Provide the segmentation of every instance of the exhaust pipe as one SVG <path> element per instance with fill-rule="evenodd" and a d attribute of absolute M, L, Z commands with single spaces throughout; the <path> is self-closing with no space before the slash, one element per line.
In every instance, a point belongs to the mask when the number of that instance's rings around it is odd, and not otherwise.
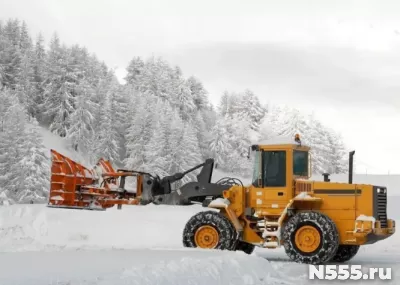
<path fill-rule="evenodd" d="M 348 181 L 349 179 L 348 183 L 351 184 L 353 183 L 353 164 L 355 151 L 351 151 L 349 154 L 349 174 Z"/>

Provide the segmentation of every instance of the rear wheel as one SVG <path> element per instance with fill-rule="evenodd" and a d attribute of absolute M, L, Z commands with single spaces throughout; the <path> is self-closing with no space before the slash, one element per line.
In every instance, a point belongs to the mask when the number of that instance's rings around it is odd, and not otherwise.
<path fill-rule="evenodd" d="M 331 261 L 334 262 L 339 262 L 339 263 L 348 261 L 354 257 L 357 254 L 360 247 L 359 245 L 339 245 L 338 250 L 336 254 L 332 259 Z"/>
<path fill-rule="evenodd" d="M 187 223 L 183 232 L 183 244 L 185 247 L 226 250 L 234 250 L 236 241 L 236 232 L 231 222 L 224 216 L 220 213 L 215 211 L 206 211 L 195 214 Z"/>
<path fill-rule="evenodd" d="M 330 218 L 323 214 L 318 212 L 300 212 L 291 218 L 286 224 L 283 233 L 284 247 L 287 255 L 295 262 L 310 264 L 321 264 L 330 261 L 336 253 L 339 245 L 339 239 L 338 232 L 334 223 Z"/>

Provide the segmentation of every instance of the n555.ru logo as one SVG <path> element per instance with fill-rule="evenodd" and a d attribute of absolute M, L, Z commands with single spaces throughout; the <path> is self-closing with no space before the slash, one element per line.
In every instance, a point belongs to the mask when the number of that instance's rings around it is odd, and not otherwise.
<path fill-rule="evenodd" d="M 361 265 L 321 265 L 317 266 L 311 265 L 309 267 L 309 279 L 330 280 L 376 280 L 374 279 L 383 280 L 391 280 L 391 268 L 369 268 L 363 272 Z"/>

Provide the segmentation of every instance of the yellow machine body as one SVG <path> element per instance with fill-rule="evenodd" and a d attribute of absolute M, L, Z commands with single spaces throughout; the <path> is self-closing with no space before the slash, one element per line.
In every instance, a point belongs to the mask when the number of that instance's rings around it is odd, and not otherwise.
<path fill-rule="evenodd" d="M 254 173 L 251 185 L 244 187 L 236 185 L 223 193 L 224 203 L 210 203 L 209 208 L 218 208 L 232 222 L 242 241 L 251 244 L 267 248 L 277 248 L 285 242 L 280 236 L 285 223 L 293 214 L 305 211 L 313 211 L 322 213 L 329 217 L 335 224 L 339 235 L 339 243 L 343 245 L 361 245 L 374 243 L 390 236 L 395 232 L 395 222 L 386 216 L 387 191 L 385 187 L 361 184 L 338 183 L 327 181 L 310 181 L 311 167 L 309 152 L 311 148 L 297 144 L 265 145 L 253 146 L 254 154 Z M 267 169 L 267 161 L 278 161 L 281 163 L 268 163 L 277 169 Z M 302 168 L 296 170 L 297 159 L 301 159 Z M 266 231 L 268 227 L 272 228 L 270 236 Z M 270 177 L 264 177 L 267 172 Z"/>

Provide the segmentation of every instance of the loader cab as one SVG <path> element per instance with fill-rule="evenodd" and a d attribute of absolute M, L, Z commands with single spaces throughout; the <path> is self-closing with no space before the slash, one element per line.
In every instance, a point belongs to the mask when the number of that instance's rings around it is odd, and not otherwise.
<path fill-rule="evenodd" d="M 300 136 L 296 135 L 295 139 L 291 142 L 287 141 L 284 143 L 265 143 L 251 146 L 251 148 L 253 155 L 253 173 L 252 186 L 256 188 L 271 189 L 279 190 L 277 194 L 278 195 L 283 198 L 287 196 L 288 190 L 291 190 L 293 184 L 293 180 L 298 179 L 309 179 L 311 176 L 311 158 L 309 152 L 310 148 L 301 144 Z"/>

